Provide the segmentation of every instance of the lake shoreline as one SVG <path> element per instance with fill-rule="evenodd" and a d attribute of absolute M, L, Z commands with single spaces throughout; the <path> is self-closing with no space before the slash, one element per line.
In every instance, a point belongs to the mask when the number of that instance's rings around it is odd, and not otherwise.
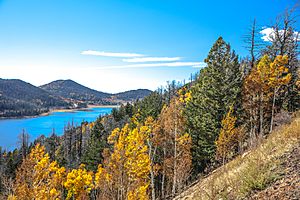
<path fill-rule="evenodd" d="M 41 117 L 47 116 L 51 114 L 51 113 L 58 112 L 67 112 L 72 113 L 70 112 L 84 111 L 88 112 L 91 111 L 92 108 L 117 108 L 121 106 L 119 105 L 96 105 L 90 104 L 89 106 L 88 104 L 86 108 L 73 108 L 69 109 L 67 108 L 55 109 L 51 109 L 47 112 L 42 113 L 37 115 L 30 116 L 26 116 L 10 117 L 0 117 L 0 120 L 20 119 L 27 119 Z"/>
<path fill-rule="evenodd" d="M 86 111 L 82 110 L 80 111 L 72 112 L 71 109 L 65 110 L 59 110 L 63 112 L 53 112 L 53 109 L 51 113 L 43 113 L 44 117 L 29 117 L 21 119 L 12 119 L 0 120 L 0 144 L 3 148 L 7 148 L 12 149 L 16 147 L 19 135 L 24 131 L 29 134 L 30 138 L 30 142 L 33 142 L 34 140 L 42 135 L 49 136 L 53 133 L 59 136 L 63 135 L 65 129 L 68 125 L 72 125 L 75 127 L 80 126 L 84 122 L 95 122 L 100 116 L 109 115 L 113 110 L 112 106 L 96 106 L 99 108 L 91 108 L 90 107 L 91 111 Z"/>

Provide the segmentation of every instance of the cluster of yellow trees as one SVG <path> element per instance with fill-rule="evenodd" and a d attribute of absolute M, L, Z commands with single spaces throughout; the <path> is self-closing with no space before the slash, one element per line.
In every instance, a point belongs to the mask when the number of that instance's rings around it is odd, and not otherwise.
<path fill-rule="evenodd" d="M 126 124 L 123 128 L 115 128 L 107 139 L 111 146 L 103 151 L 104 162 L 98 166 L 97 172 L 88 171 L 82 163 L 77 169 L 68 169 L 59 166 L 56 161 L 51 161 L 49 155 L 45 151 L 45 147 L 39 144 L 34 147 L 31 152 L 23 161 L 17 171 L 12 194 L 7 198 L 11 200 L 16 199 L 32 200 L 30 199 L 87 199 L 92 195 L 97 199 L 116 199 L 120 200 L 124 199 L 141 200 L 150 198 L 155 199 L 159 196 L 173 195 L 183 188 L 189 175 L 191 167 L 191 139 L 189 135 L 184 132 L 184 125 L 185 121 L 182 112 L 182 107 L 190 98 L 190 94 L 181 90 L 178 97 L 174 98 L 169 106 L 164 107 L 158 120 L 154 120 L 151 116 L 141 122 L 139 114 L 134 115 L 130 123 Z M 161 185 L 159 191 L 157 187 L 158 178 Z"/>
<path fill-rule="evenodd" d="M 32 149 L 30 154 L 24 159 L 21 165 L 18 169 L 16 173 L 16 179 L 14 185 L 14 195 L 10 195 L 8 199 L 22 199 L 26 200 L 33 199 L 58 199 L 62 194 L 63 188 L 64 183 L 66 179 L 66 169 L 63 167 L 59 167 L 56 161 L 51 162 L 48 154 L 45 153 L 45 148 L 38 144 Z"/>
<path fill-rule="evenodd" d="M 291 74 L 286 66 L 288 63 L 288 57 L 279 55 L 272 61 L 268 55 L 264 55 L 254 67 L 245 79 L 243 88 L 244 92 L 243 97 L 243 106 L 249 119 L 245 119 L 250 123 L 250 129 L 249 140 L 252 144 L 256 142 L 258 138 L 261 138 L 266 131 L 271 132 L 273 128 L 274 114 L 276 107 L 276 100 L 285 90 L 284 86 L 290 82 L 291 78 Z M 233 107 L 231 107 L 229 111 L 222 121 L 222 128 L 218 140 L 216 141 L 217 151 L 217 158 L 221 158 L 223 162 L 230 157 L 240 141 L 243 139 L 243 132 L 242 128 L 236 128 L 236 124 L 237 118 L 233 114 Z"/>

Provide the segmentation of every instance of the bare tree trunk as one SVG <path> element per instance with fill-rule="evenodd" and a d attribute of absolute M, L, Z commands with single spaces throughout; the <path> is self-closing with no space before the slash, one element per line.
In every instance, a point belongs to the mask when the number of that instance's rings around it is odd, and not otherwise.
<path fill-rule="evenodd" d="M 255 44 L 256 46 L 255 41 L 256 21 L 254 18 L 252 29 L 251 32 L 251 45 L 250 49 L 251 57 L 251 69 L 255 68 L 254 67 L 255 59 L 255 54 L 254 49 L 255 51 Z"/>
<path fill-rule="evenodd" d="M 253 116 L 253 124 L 254 122 L 253 127 L 254 130 L 253 131 L 254 136 L 253 134 L 253 145 L 256 146 L 257 142 L 258 134 L 259 132 L 258 131 L 259 127 L 258 124 L 259 126 L 258 117 L 259 112 L 258 114 L 259 111 L 258 108 L 254 111 Z"/>
<path fill-rule="evenodd" d="M 223 153 L 222 165 L 224 166 L 225 164 L 225 153 Z"/>
<path fill-rule="evenodd" d="M 274 117 L 275 108 L 276 94 L 276 90 L 275 88 L 274 92 L 272 106 L 271 120 L 270 125 L 270 131 L 269 132 L 271 133 L 273 129 L 273 125 Z"/>
<path fill-rule="evenodd" d="M 177 144 L 176 140 L 177 136 L 177 115 L 175 118 L 175 124 L 174 139 L 174 164 L 173 179 L 172 192 L 172 196 L 174 197 L 176 192 L 176 188 L 177 176 Z"/>
<path fill-rule="evenodd" d="M 163 167 L 162 180 L 161 191 L 161 195 L 162 199 L 165 199 L 165 175 L 166 171 L 165 170 L 165 163 L 164 161 L 163 163 Z M 165 162 L 166 153 L 166 147 L 163 147 L 163 159 Z"/>
<path fill-rule="evenodd" d="M 259 136 L 262 137 L 263 135 L 263 95 L 261 92 L 260 97 L 260 106 L 259 110 L 260 108 L 259 113 L 260 128 Z"/>
<path fill-rule="evenodd" d="M 151 194 L 152 200 L 155 200 L 155 192 L 154 177 L 153 166 L 151 166 L 150 174 L 151 180 Z"/>
<path fill-rule="evenodd" d="M 254 137 L 254 133 L 253 118 L 253 112 L 252 107 L 251 105 L 250 112 L 250 146 L 253 146 Z"/>
<path fill-rule="evenodd" d="M 152 200 L 155 200 L 155 185 L 154 180 L 155 178 L 153 168 L 154 160 L 154 156 L 156 152 L 156 147 L 153 151 L 152 153 L 152 144 L 148 141 L 149 150 L 150 166 L 150 178 L 151 184 L 150 182 L 151 188 L 151 196 Z"/>

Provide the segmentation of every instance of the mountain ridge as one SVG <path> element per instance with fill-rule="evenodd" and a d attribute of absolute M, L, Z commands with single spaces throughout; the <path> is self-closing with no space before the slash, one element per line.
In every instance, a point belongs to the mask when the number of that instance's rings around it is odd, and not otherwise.
<path fill-rule="evenodd" d="M 0 79 L 0 117 L 8 117 L 27 116 L 31 116 L 40 114 L 46 112 L 51 108 L 55 108 L 66 107 L 70 106 L 68 102 L 64 101 L 61 97 L 53 95 L 44 90 L 41 89 L 31 84 L 21 80 L 17 79 Z"/>
<path fill-rule="evenodd" d="M 106 103 L 102 100 L 110 97 L 110 94 L 91 89 L 76 82 L 72 80 L 69 79 L 65 80 L 59 80 L 53 81 L 47 84 L 38 87 L 52 94 L 64 97 L 65 98 L 71 99 L 79 101 L 91 101 L 99 103 Z"/>
<path fill-rule="evenodd" d="M 96 90 L 85 86 L 70 79 L 62 80 L 56 80 L 46 84 L 39 86 L 39 88 L 46 90 L 46 91 L 59 96 L 80 101 L 89 101 L 92 103 L 102 103 L 104 104 L 119 103 L 123 101 L 132 101 L 143 98 L 151 93 L 153 91 L 146 89 L 142 89 L 130 90 L 122 92 L 116 93 L 109 93 Z"/>
<path fill-rule="evenodd" d="M 19 79 L 0 79 L 0 118 L 12 117 L 35 116 L 47 112 L 51 109 L 62 108 L 78 108 L 87 107 L 88 104 L 101 105 L 114 105 L 128 102 L 132 102 L 138 99 L 141 99 L 150 94 L 152 91 L 144 89 L 131 90 L 114 94 L 106 93 L 89 88 L 74 81 L 69 79 L 65 80 L 57 80 L 38 87 Z"/>

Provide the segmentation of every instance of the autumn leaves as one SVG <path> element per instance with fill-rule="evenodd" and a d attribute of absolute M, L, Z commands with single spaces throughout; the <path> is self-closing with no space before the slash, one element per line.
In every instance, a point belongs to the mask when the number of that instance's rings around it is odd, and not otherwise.
<path fill-rule="evenodd" d="M 250 132 L 252 144 L 256 137 L 263 136 L 263 134 L 267 132 L 271 132 L 273 128 L 273 122 L 275 110 L 276 100 L 283 96 L 285 88 L 284 87 L 290 82 L 291 78 L 291 74 L 286 66 L 288 63 L 288 57 L 279 55 L 272 61 L 269 56 L 265 55 L 260 60 L 257 65 L 252 69 L 250 73 L 246 78 L 244 82 L 244 94 L 243 105 L 246 112 L 248 116 L 248 121 L 250 125 Z"/>
<path fill-rule="evenodd" d="M 136 113 L 131 119 L 130 123 L 125 125 L 122 129 L 116 128 L 109 137 L 108 141 L 113 147 L 113 151 L 105 156 L 103 165 L 99 165 L 95 178 L 97 185 L 99 199 L 149 199 L 149 195 L 153 199 L 175 195 L 175 193 L 183 189 L 185 185 L 191 169 L 191 155 L 190 151 L 191 145 L 191 139 L 189 135 L 184 132 L 184 118 L 182 114 L 182 107 L 185 102 L 183 95 L 180 95 L 171 101 L 170 105 L 164 107 L 159 118 L 155 120 L 151 117 L 147 117 L 144 121 L 140 121 L 140 114 Z"/>
<path fill-rule="evenodd" d="M 14 194 L 7 199 L 22 199 L 26 200 L 35 199 L 59 199 L 63 193 L 63 184 L 65 180 L 66 172 L 65 167 L 59 167 L 56 161 L 51 162 L 49 156 L 45 151 L 44 147 L 37 144 L 31 151 L 31 152 L 23 161 L 21 165 L 18 169 L 16 174 L 16 178 L 14 186 Z"/>
<path fill-rule="evenodd" d="M 244 81 L 243 90 L 243 95 L 244 99 L 243 103 L 243 107 L 247 115 L 245 121 L 250 127 L 250 132 L 249 137 L 250 145 L 254 145 L 260 137 L 261 138 L 265 133 L 271 132 L 273 128 L 273 121 L 274 117 L 276 100 L 281 97 L 285 89 L 284 87 L 288 84 L 291 79 L 291 75 L 287 67 L 284 66 L 288 64 L 288 57 L 279 55 L 273 61 L 266 55 L 265 54 L 251 71 Z M 233 114 L 233 107 L 230 107 L 230 109 L 222 121 L 222 128 L 216 144 L 217 148 L 216 152 L 217 158 L 221 159 L 224 164 L 230 154 L 234 154 L 235 149 L 241 141 L 245 135 L 243 135 L 243 127 L 236 128 L 236 124 L 237 118 Z"/>
<path fill-rule="evenodd" d="M 24 159 L 16 174 L 15 189 L 9 199 L 86 199 L 92 196 L 96 199 L 140 199 L 149 199 L 150 194 L 153 199 L 160 197 L 174 196 L 176 192 L 181 191 L 185 186 L 191 170 L 191 137 L 185 132 L 184 127 L 185 120 L 182 110 L 184 105 L 192 97 L 188 91 L 180 90 L 178 95 L 172 99 L 169 105 L 165 105 L 158 119 L 151 117 L 142 120 L 138 111 L 125 126 L 113 130 L 107 139 L 110 146 L 102 151 L 103 161 L 95 172 L 87 170 L 84 164 L 74 169 L 67 169 L 58 165 L 56 161 L 51 161 L 49 156 L 45 151 L 44 147 L 38 144 L 32 149 L 30 154 Z"/>

